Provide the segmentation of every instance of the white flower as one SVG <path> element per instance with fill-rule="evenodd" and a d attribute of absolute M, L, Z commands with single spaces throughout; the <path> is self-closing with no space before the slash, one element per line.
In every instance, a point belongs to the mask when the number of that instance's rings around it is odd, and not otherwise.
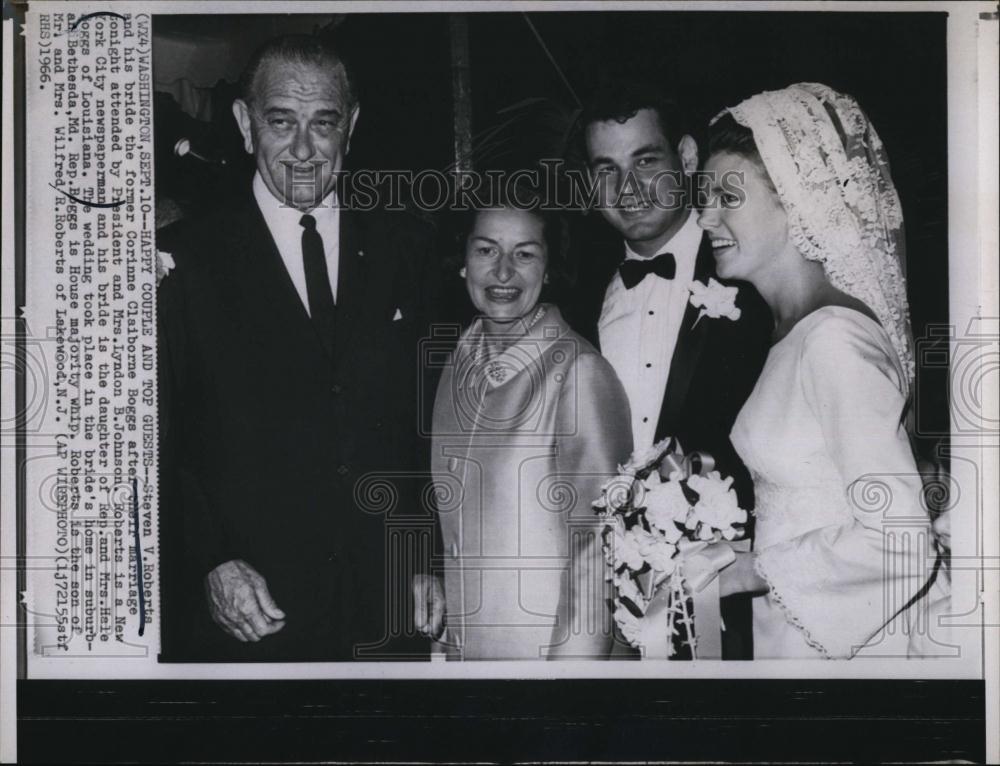
<path fill-rule="evenodd" d="M 625 465 L 619 467 L 620 473 L 633 474 L 646 469 L 658 462 L 670 445 L 671 439 L 667 438 L 647 448 L 633 452 L 628 461 Z"/>
<path fill-rule="evenodd" d="M 646 604 L 644 596 L 636 583 L 630 575 L 626 574 L 622 576 L 616 576 L 613 581 L 620 596 L 628 599 L 641 609 L 644 609 Z"/>
<path fill-rule="evenodd" d="M 691 506 L 684 494 L 679 482 L 667 482 L 659 485 L 647 494 L 645 517 L 650 524 L 663 532 L 668 542 L 675 543 L 682 535 L 675 522 L 685 522 Z"/>
<path fill-rule="evenodd" d="M 602 487 L 602 500 L 597 506 L 603 509 L 609 509 L 612 513 L 632 506 L 640 484 L 630 475 L 620 475 L 610 478 Z"/>
<path fill-rule="evenodd" d="M 676 547 L 658 536 L 648 535 L 640 540 L 640 551 L 648 563 L 655 571 L 669 574 L 673 572 L 676 566 L 674 558 L 676 551 Z"/>
<path fill-rule="evenodd" d="M 176 265 L 174 260 L 171 254 L 157 249 L 155 257 L 157 287 L 162 281 Z"/>
<path fill-rule="evenodd" d="M 688 486 L 699 495 L 692 517 L 689 521 L 700 522 L 706 527 L 721 531 L 727 539 L 732 539 L 736 535 L 731 525 L 745 523 L 747 516 L 745 511 L 739 507 L 736 493 L 731 489 L 732 477 L 722 478 L 718 472 L 713 471 L 704 476 L 696 475 L 688 478 Z M 703 528 L 700 539 L 708 539 Z M 711 536 L 711 530 L 707 535 Z"/>
<path fill-rule="evenodd" d="M 614 612 L 614 619 L 621 631 L 623 636 L 634 646 L 638 646 L 643 632 L 644 626 L 643 621 L 636 617 L 626 608 L 621 603 L 616 600 L 616 608 Z"/>
<path fill-rule="evenodd" d="M 648 493 L 652 491 L 663 482 L 658 472 L 652 471 L 643 482 L 648 495 Z"/>
<path fill-rule="evenodd" d="M 623 563 L 630 569 L 634 571 L 642 568 L 644 561 L 640 548 L 640 542 L 635 529 L 624 531 L 621 524 L 614 526 L 614 536 L 612 542 L 615 563 L 619 566 Z"/>
<path fill-rule="evenodd" d="M 648 616 L 637 617 L 633 614 L 616 599 L 615 604 L 614 619 L 622 634 L 631 645 L 637 647 L 654 646 L 662 642 L 664 633 L 667 629 L 667 624 L 662 614 L 658 619 L 652 619 Z"/>
<path fill-rule="evenodd" d="M 738 287 L 725 286 L 710 277 L 707 285 L 695 280 L 688 286 L 691 293 L 690 301 L 693 306 L 702 309 L 696 322 L 706 315 L 710 318 L 724 317 L 734 321 L 740 319 L 741 311 L 735 304 L 738 291 Z"/>

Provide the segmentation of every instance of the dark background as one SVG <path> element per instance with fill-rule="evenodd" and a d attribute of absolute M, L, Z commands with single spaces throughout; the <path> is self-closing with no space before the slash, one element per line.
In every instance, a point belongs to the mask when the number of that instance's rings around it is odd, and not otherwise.
<path fill-rule="evenodd" d="M 834 760 L 863 761 L 984 760 L 984 684 L 973 681 L 804 681 L 567 681 L 19 682 L 19 753 L 24 761 L 267 760 Z M 471 80 L 471 110 L 478 168 L 526 166 L 564 144 L 566 119 L 603 70 L 662 77 L 702 119 L 756 92 L 800 81 L 819 81 L 854 95 L 869 113 L 886 146 L 906 219 L 909 288 L 915 337 L 948 320 L 946 55 L 944 14 L 649 12 L 472 13 L 467 17 Z M 317 16 L 314 28 L 329 25 L 351 45 L 363 76 L 362 111 L 348 165 L 375 168 L 445 168 L 454 160 L 449 17 L 443 14 Z M 253 166 L 243 152 L 227 106 L 235 94 L 232 82 L 214 83 L 218 107 L 209 121 L 193 121 L 162 94 L 156 99 L 157 197 L 176 201 L 173 215 L 205 212 L 233 188 L 246 189 Z M 282 31 L 282 17 L 157 17 L 153 31 L 222 37 L 243 43 Z M 918 371 L 920 422 L 932 432 L 948 432 L 947 369 Z M 594 215 L 573 222 L 576 237 L 604 237 L 617 246 Z M 173 144 L 186 136 L 216 165 L 172 154 Z M 520 111 L 507 109 L 531 97 L 543 99 Z"/>
<path fill-rule="evenodd" d="M 466 14 L 471 85 L 470 107 L 475 170 L 527 168 L 543 157 L 559 157 L 575 146 L 567 137 L 575 111 L 603 73 L 661 80 L 703 124 L 720 110 L 764 89 L 777 89 L 794 82 L 815 81 L 854 95 L 873 121 L 887 149 L 906 222 L 908 288 L 914 335 L 919 343 L 948 322 L 946 13 L 702 12 L 537 12 Z M 332 35 L 351 57 L 360 76 L 362 110 L 346 165 L 350 168 L 422 170 L 448 168 L 454 161 L 451 14 L 348 14 L 305 17 L 295 29 Z M 233 82 L 221 81 L 214 87 L 212 122 L 199 122 L 181 112 L 169 94 L 158 93 L 156 108 L 156 177 L 158 201 L 175 199 L 180 214 L 204 212 L 237 189 L 247 189 L 254 164 L 245 153 L 229 107 L 237 92 Z M 154 82 L 157 35 L 232 40 L 232 81 L 256 43 L 289 29 L 289 16 L 229 16 L 223 17 L 161 16 L 154 19 Z M 927 457 L 938 458 L 939 436 L 949 432 L 946 366 L 939 364 L 917 370 L 918 449 Z M 621 250 L 615 234 L 596 216 L 570 216 L 574 242 L 606 241 L 609 250 Z M 227 160 L 224 166 L 173 155 L 175 141 L 189 136 L 207 157 Z M 452 248 L 447 212 L 431 216 L 441 233 L 441 257 Z M 447 283 L 456 317 L 462 312 L 465 292 L 457 279 Z M 947 349 L 946 343 L 924 340 L 918 350 Z"/>
<path fill-rule="evenodd" d="M 568 681 L 306 681 L 22 682 L 19 688 L 19 755 L 21 762 L 459 762 L 823 762 L 985 762 L 984 683 L 979 681 L 578 680 Z"/>

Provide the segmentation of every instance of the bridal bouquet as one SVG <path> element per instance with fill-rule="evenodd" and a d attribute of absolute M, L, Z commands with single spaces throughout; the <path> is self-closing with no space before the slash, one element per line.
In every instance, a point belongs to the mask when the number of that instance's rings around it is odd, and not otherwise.
<path fill-rule="evenodd" d="M 739 506 L 730 478 L 723 478 L 714 468 L 714 460 L 705 453 L 684 454 L 676 440 L 669 437 L 648 449 L 635 452 L 614 478 L 606 482 L 593 506 L 605 522 L 604 550 L 616 591 L 613 618 L 631 645 L 644 648 L 648 656 L 670 657 L 675 653 L 674 636 L 689 647 L 693 657 L 697 657 L 697 637 L 691 599 L 716 578 L 717 572 L 736 558 L 730 546 L 714 544 L 742 538 L 747 515 Z M 707 613 L 701 632 L 706 638 L 713 622 L 719 621 L 717 602 L 700 610 Z"/>

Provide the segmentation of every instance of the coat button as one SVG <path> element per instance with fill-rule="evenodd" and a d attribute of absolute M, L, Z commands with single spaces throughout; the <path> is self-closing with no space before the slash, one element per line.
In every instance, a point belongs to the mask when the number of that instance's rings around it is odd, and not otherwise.
<path fill-rule="evenodd" d="M 349 471 L 348 465 L 341 464 L 337 469 L 337 473 L 342 476 L 346 475 Z"/>
<path fill-rule="evenodd" d="M 459 553 L 458 545 L 454 541 L 451 545 L 451 557 L 457 560 Z"/>
<path fill-rule="evenodd" d="M 342 386 L 338 384 L 334 384 L 331 388 L 331 392 L 335 395 L 340 395 L 342 392 Z"/>

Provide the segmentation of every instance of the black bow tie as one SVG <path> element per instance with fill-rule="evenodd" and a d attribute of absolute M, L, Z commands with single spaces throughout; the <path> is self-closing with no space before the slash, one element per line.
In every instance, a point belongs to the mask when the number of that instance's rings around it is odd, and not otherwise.
<path fill-rule="evenodd" d="M 670 253 L 663 253 L 651 259 L 627 259 L 619 267 L 619 272 L 625 288 L 630 290 L 641 282 L 648 274 L 653 273 L 665 279 L 674 279 L 676 267 L 674 255 Z"/>

